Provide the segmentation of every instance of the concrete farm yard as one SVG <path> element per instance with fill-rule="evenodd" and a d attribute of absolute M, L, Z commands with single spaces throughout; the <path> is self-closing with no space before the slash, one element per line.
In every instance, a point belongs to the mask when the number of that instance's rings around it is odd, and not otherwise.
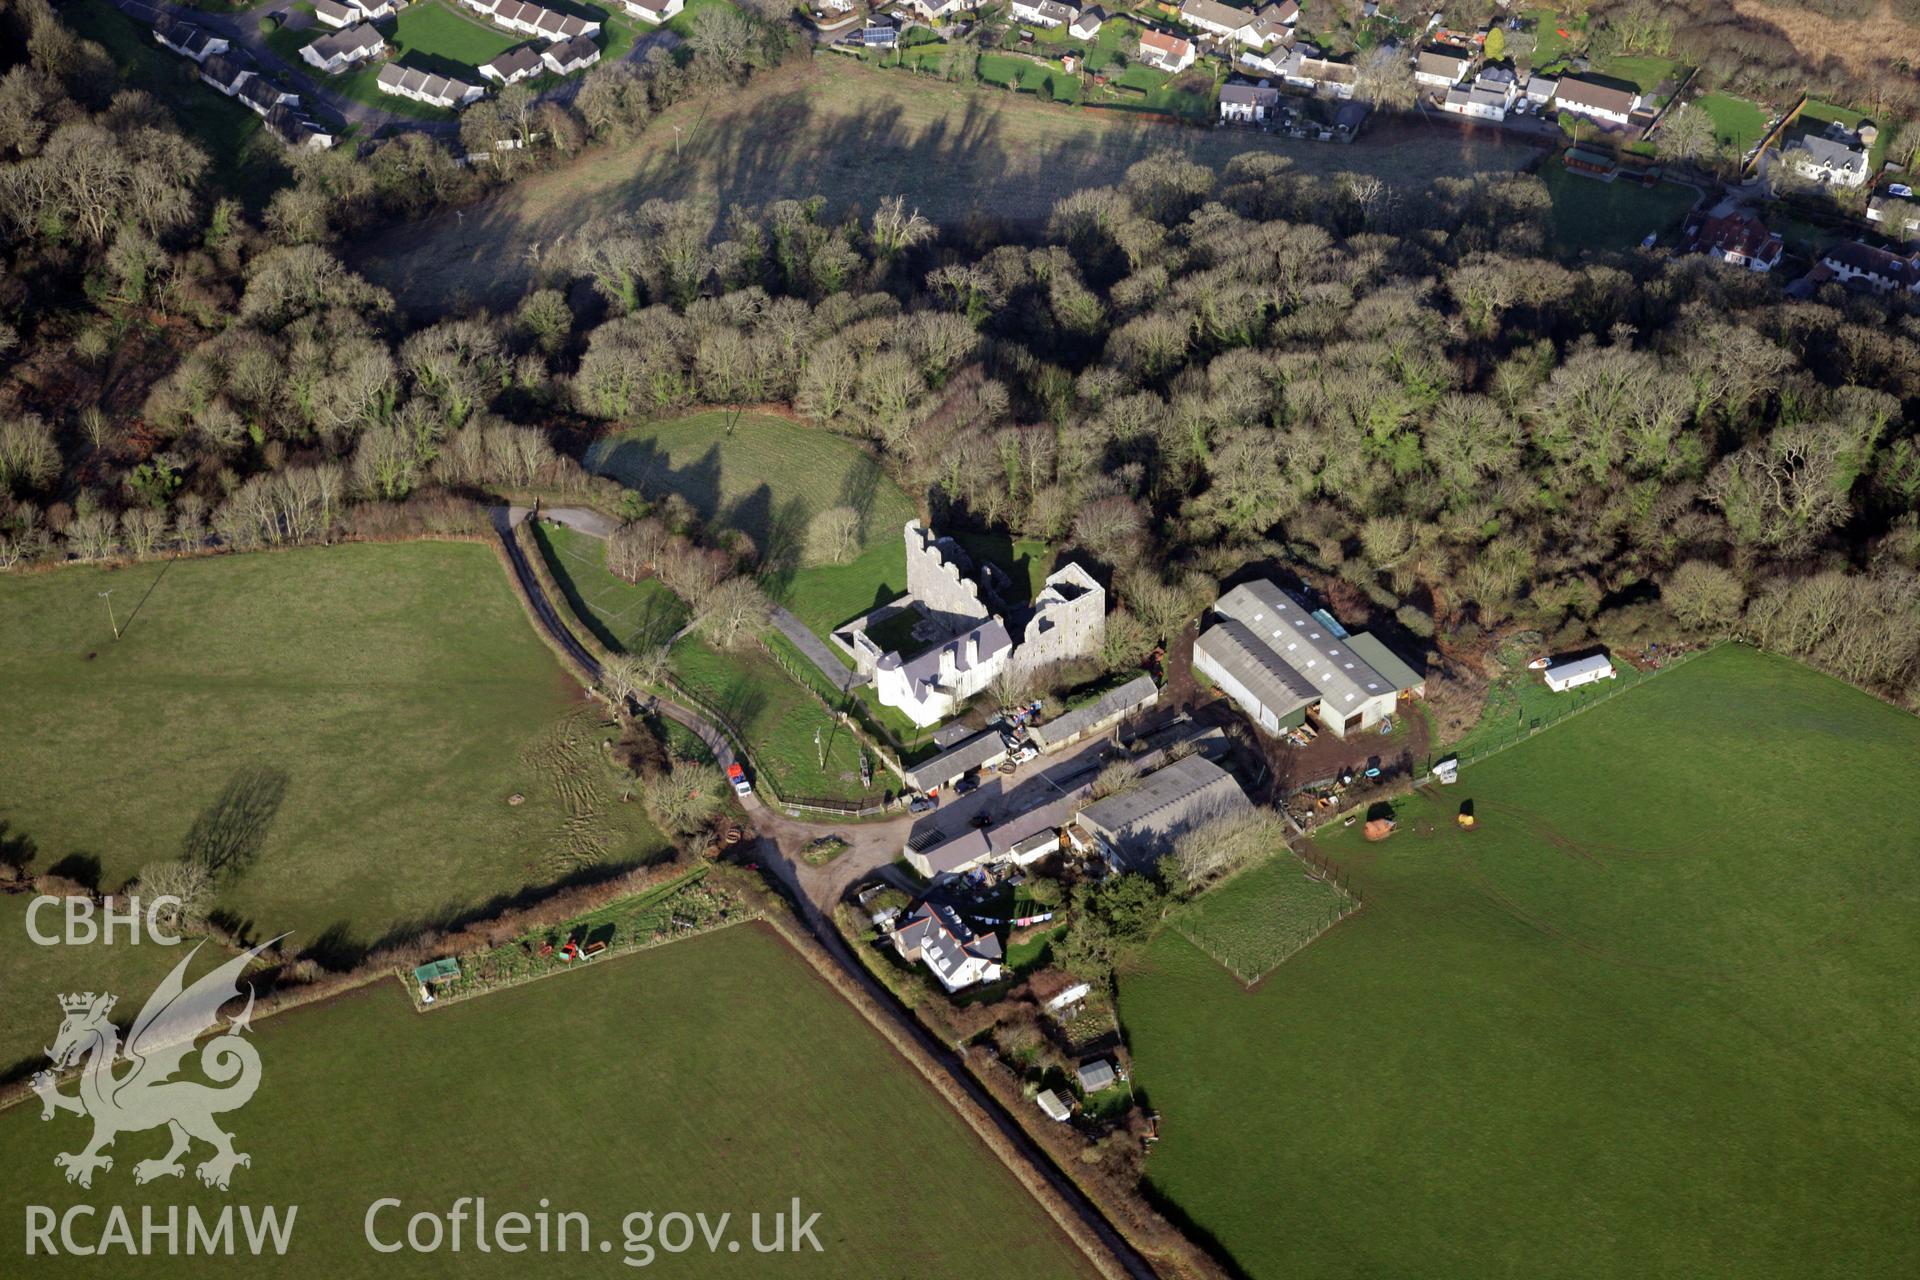
<path fill-rule="evenodd" d="M 88 568 L 0 581 L 0 682 L 8 691 L 9 732 L 0 737 L 0 770 L 9 779 L 4 816 L 14 837 L 35 842 L 32 868 L 115 889 L 144 865 L 199 851 L 219 860 L 221 911 L 265 937 L 293 929 L 292 945 L 347 959 L 390 932 L 455 917 L 530 885 L 544 885 L 584 868 L 646 861 L 665 845 L 635 805 L 620 805 L 578 690 L 530 628 L 493 551 L 477 544 L 364 545 L 152 563 L 115 571 Z M 117 643 L 108 628 L 106 589 L 125 633 Z"/>
<path fill-rule="evenodd" d="M 143 1202 L 215 1209 L 227 1202 L 300 1206 L 292 1247 L 284 1258 L 248 1259 L 249 1275 L 353 1277 L 623 1273 L 621 1219 L 631 1211 L 731 1213 L 741 1253 L 658 1255 L 657 1267 L 687 1276 L 766 1274 L 833 1277 L 887 1273 L 906 1262 L 901 1239 L 967 1274 L 1069 1277 L 1093 1274 L 1019 1185 L 924 1082 L 893 1059 L 893 1051 L 765 925 L 745 925 L 418 1016 L 391 981 L 261 1025 L 262 1090 L 230 1123 L 251 1161 L 228 1194 L 203 1189 L 191 1176 L 142 1188 Z M 445 1213 L 459 1196 L 486 1196 L 490 1212 L 583 1211 L 614 1252 L 539 1258 L 478 1252 L 378 1255 L 364 1241 L 361 1222 L 373 1200 L 396 1196 L 406 1207 L 379 1220 L 391 1239 L 414 1211 Z M 119 1165 L 89 1192 L 65 1183 L 51 1161 L 79 1132 L 72 1116 L 43 1126 L 33 1105 L 0 1112 L 0 1154 L 20 1195 L 56 1208 L 118 1194 L 131 1178 Z M 794 1196 L 815 1213 L 821 1250 L 759 1258 L 750 1251 L 748 1214 L 787 1211 Z M 929 1166 L 966 1188 L 966 1214 L 922 1192 Z M 208 1260 L 186 1256 L 143 1263 L 141 1276 L 203 1276 Z M 32 1275 L 95 1274 L 100 1259 L 34 1259 Z M 165 1135 L 124 1134 L 118 1143 L 128 1166 Z M 21 1216 L 10 1212 L 0 1230 L 0 1250 L 22 1256 Z"/>
<path fill-rule="evenodd" d="M 1155 939 L 1142 972 L 1121 978 L 1121 1013 L 1136 1055 L 1136 1083 L 1169 1120 L 1149 1171 L 1156 1189 L 1248 1275 L 1888 1275 L 1907 1273 L 1920 1249 L 1906 1193 L 1920 1176 L 1905 1085 L 1920 1045 L 1913 1020 L 1899 1017 L 1915 961 L 1920 801 L 1911 785 L 1920 732 L 1910 716 L 1786 660 L 1726 646 L 1463 771 L 1459 786 L 1399 802 L 1399 832 L 1379 845 L 1339 827 L 1318 849 L 1347 872 L 1365 908 L 1247 990 L 1174 929 Z M 1474 801 L 1480 829 L 1463 834 L 1453 820 L 1461 801 Z"/>

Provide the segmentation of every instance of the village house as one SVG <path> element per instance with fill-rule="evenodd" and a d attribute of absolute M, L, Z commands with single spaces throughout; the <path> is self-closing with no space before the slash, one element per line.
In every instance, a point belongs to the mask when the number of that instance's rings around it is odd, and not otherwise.
<path fill-rule="evenodd" d="M 1856 242 L 1839 242 L 1822 251 L 1820 262 L 1842 283 L 1861 283 L 1881 292 L 1896 291 L 1920 292 L 1920 251 L 1908 257 Z"/>
<path fill-rule="evenodd" d="M 1309 712 L 1329 731 L 1341 737 L 1370 727 L 1392 714 L 1400 696 L 1424 696 L 1424 680 L 1368 633 L 1349 634 L 1330 618 L 1309 612 L 1269 580 L 1257 580 L 1231 589 L 1212 606 L 1216 621 L 1195 642 L 1193 666 L 1213 681 L 1263 730 L 1276 734 L 1300 725 Z"/>
<path fill-rule="evenodd" d="M 1004 625 L 998 618 L 991 618 L 962 635 L 932 647 L 909 659 L 894 651 L 881 658 L 874 670 L 875 693 L 882 705 L 897 707 L 920 727 L 928 727 L 950 716 L 961 703 L 987 688 L 1008 665 L 1014 647 Z"/>
<path fill-rule="evenodd" d="M 1557 92 L 1559 83 L 1557 78 L 1530 74 L 1522 86 L 1522 93 L 1533 108 L 1542 108 L 1549 104 Z"/>
<path fill-rule="evenodd" d="M 354 5 L 337 0 L 314 0 L 315 17 L 320 24 L 336 29 L 343 29 L 351 26 L 362 20 L 360 12 Z"/>
<path fill-rule="evenodd" d="M 1633 111 L 1640 106 L 1641 96 L 1633 90 L 1571 76 L 1563 76 L 1558 82 L 1553 100 L 1560 109 L 1608 124 L 1623 126 L 1628 124 Z"/>
<path fill-rule="evenodd" d="M 227 96 L 234 97 L 247 79 L 255 74 L 250 68 L 243 66 L 236 60 L 220 54 L 213 54 L 199 64 L 198 77 L 205 83 Z"/>
<path fill-rule="evenodd" d="M 1514 73 L 1503 68 L 1488 68 L 1482 70 L 1470 86 L 1456 86 L 1448 90 L 1441 104 L 1443 110 L 1473 118 L 1503 121 L 1519 93 Z"/>
<path fill-rule="evenodd" d="M 1149 29 L 1142 32 L 1138 45 L 1138 56 L 1140 60 L 1160 70 L 1172 73 L 1181 72 L 1192 66 L 1197 56 L 1193 43 L 1176 35 Z"/>
<path fill-rule="evenodd" d="M 1211 820 L 1248 809 L 1250 803 L 1234 777 L 1198 754 L 1181 758 L 1149 774 L 1122 791 L 1087 805 L 1076 814 L 1069 834 L 1076 848 L 1097 854 L 1113 871 L 1150 871 L 1181 835 Z"/>
<path fill-rule="evenodd" d="M 1779 263 L 1784 251 L 1783 237 L 1769 230 L 1760 219 L 1748 212 L 1722 205 L 1709 213 L 1693 228 L 1687 241 L 1688 251 L 1702 253 L 1734 266 L 1761 273 L 1769 272 Z"/>
<path fill-rule="evenodd" d="M 266 80 L 263 76 L 255 75 L 246 79 L 240 86 L 235 95 L 236 99 L 263 118 L 268 118 L 275 108 L 281 106 L 294 107 L 299 100 L 296 94 Z"/>
<path fill-rule="evenodd" d="M 656 26 L 663 24 L 684 10 L 685 0 L 619 0 L 623 7 L 631 15 Z"/>
<path fill-rule="evenodd" d="M 376 29 L 369 25 L 361 25 L 322 36 L 303 47 L 300 52 L 303 60 L 315 67 L 330 74 L 337 74 L 384 52 L 386 48 L 384 39 Z"/>
<path fill-rule="evenodd" d="M 1096 36 L 1104 24 L 1106 17 L 1102 9 L 1096 6 L 1090 6 L 1081 10 L 1069 26 L 1069 33 L 1080 40 L 1091 40 Z"/>
<path fill-rule="evenodd" d="M 1294 47 L 1280 66 L 1280 74 L 1285 83 L 1318 96 L 1341 100 L 1352 98 L 1356 83 L 1355 71 L 1351 65 L 1325 59 L 1317 48 L 1302 44 Z"/>
<path fill-rule="evenodd" d="M 541 56 L 544 63 L 549 70 L 561 75 L 569 75 L 592 66 L 600 60 L 601 52 L 592 39 L 586 36 L 577 36 L 570 39 L 553 43 L 544 50 Z"/>
<path fill-rule="evenodd" d="M 328 130 L 286 102 L 275 106 L 265 114 L 266 127 L 289 147 L 328 150 L 336 144 L 336 137 Z"/>
<path fill-rule="evenodd" d="M 1238 8 L 1212 0 L 1183 0 L 1179 10 L 1180 19 L 1192 28 L 1223 41 L 1263 49 L 1291 39 L 1291 27 L 1298 20 L 1299 6 L 1291 0 L 1256 10 Z"/>
<path fill-rule="evenodd" d="M 479 66 L 478 71 L 481 77 L 503 86 L 538 76 L 546 68 L 540 52 L 531 45 L 524 45 L 500 54 Z"/>
<path fill-rule="evenodd" d="M 461 0 L 467 7 L 488 17 L 498 25 L 510 31 L 551 41 L 598 35 L 601 28 L 601 22 L 555 12 L 522 0 Z"/>
<path fill-rule="evenodd" d="M 1801 177 L 1827 185 L 1849 188 L 1862 186 L 1869 176 L 1867 151 L 1844 140 L 1826 136 L 1809 134 L 1785 153 L 1795 172 Z"/>
<path fill-rule="evenodd" d="M 1078 17 L 1078 10 L 1057 0 L 1012 0 L 1011 13 L 1015 20 L 1034 26 L 1051 29 L 1067 25 Z"/>
<path fill-rule="evenodd" d="M 1420 50 L 1416 56 L 1414 78 L 1416 83 L 1430 88 L 1445 89 L 1458 84 L 1472 69 L 1474 58 L 1472 51 L 1451 47 L 1428 47 Z"/>
<path fill-rule="evenodd" d="M 381 92 L 403 97 L 429 105 L 449 109 L 466 105 L 483 97 L 484 89 L 448 77 L 392 63 L 381 68 L 375 82 Z"/>
<path fill-rule="evenodd" d="M 928 20 L 932 21 L 959 13 L 975 10 L 979 7 L 980 0 L 910 0 L 911 4 Z"/>
<path fill-rule="evenodd" d="M 1003 952 L 996 934 L 976 935 L 949 903 L 930 897 L 908 910 L 896 927 L 891 938 L 897 954 L 908 963 L 923 963 L 950 993 L 1000 978 Z"/>
<path fill-rule="evenodd" d="M 1222 86 L 1219 96 L 1218 108 L 1221 121 L 1230 123 L 1259 124 L 1267 122 L 1276 112 L 1281 94 L 1278 89 L 1264 84 L 1230 84 Z"/>
<path fill-rule="evenodd" d="M 161 13 L 155 20 L 151 29 L 157 42 L 179 55 L 200 63 L 210 56 L 227 52 L 231 46 L 226 39 L 166 13 Z"/>

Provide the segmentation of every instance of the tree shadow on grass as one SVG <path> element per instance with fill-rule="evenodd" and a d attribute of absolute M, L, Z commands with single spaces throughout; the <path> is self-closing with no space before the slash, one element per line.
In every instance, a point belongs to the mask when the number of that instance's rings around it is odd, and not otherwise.
<path fill-rule="evenodd" d="M 203 864 L 218 883 L 230 883 L 245 873 L 259 857 L 269 828 L 285 797 L 291 777 L 283 770 L 267 766 L 253 766 L 240 770 L 230 779 L 215 802 L 198 817 L 183 843 L 183 858 Z"/>

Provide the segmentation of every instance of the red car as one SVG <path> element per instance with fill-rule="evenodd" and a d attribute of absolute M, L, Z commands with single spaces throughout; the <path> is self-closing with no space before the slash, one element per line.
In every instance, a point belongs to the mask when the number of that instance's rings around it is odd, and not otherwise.
<path fill-rule="evenodd" d="M 728 780 L 737 794 L 741 796 L 752 794 L 752 787 L 739 763 L 730 763 L 726 768 L 726 773 Z"/>

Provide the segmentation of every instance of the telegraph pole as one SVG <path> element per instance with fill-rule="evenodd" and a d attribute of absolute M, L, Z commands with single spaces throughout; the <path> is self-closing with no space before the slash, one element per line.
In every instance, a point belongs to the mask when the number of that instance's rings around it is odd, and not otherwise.
<path fill-rule="evenodd" d="M 116 641 L 120 638 L 120 634 L 112 607 L 111 600 L 113 589 L 109 589 L 97 593 L 101 598 L 105 599 L 111 628 Z"/>

